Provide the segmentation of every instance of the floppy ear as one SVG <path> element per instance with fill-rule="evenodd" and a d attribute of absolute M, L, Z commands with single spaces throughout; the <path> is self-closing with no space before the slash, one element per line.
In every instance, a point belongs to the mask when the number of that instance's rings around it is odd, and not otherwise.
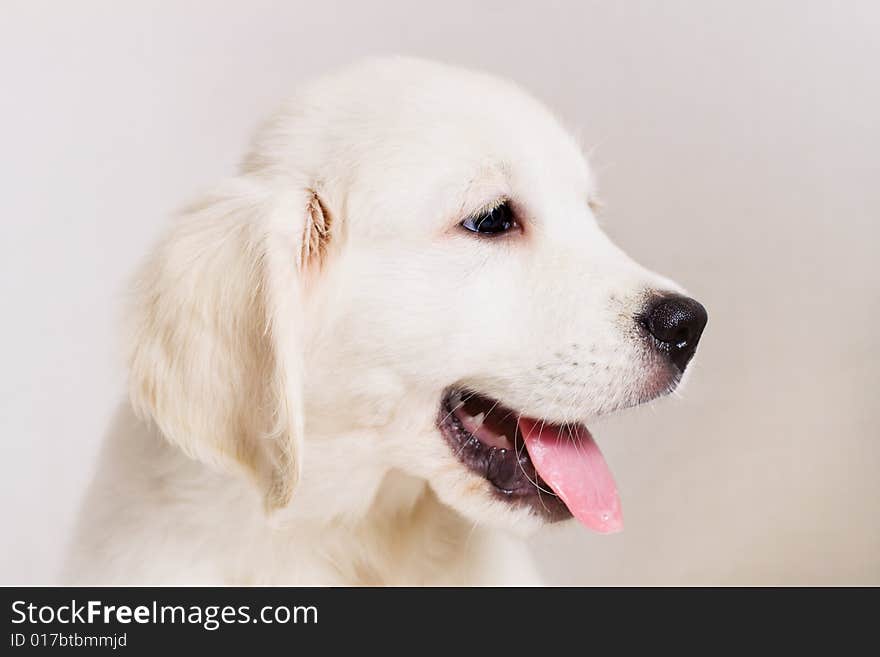
<path fill-rule="evenodd" d="M 267 510 L 286 506 L 298 479 L 300 465 L 297 456 L 302 438 L 302 275 L 325 250 L 330 225 L 322 205 L 311 192 L 272 194 L 262 182 L 241 177 L 223 185 L 203 201 L 188 209 L 152 254 L 137 281 L 130 336 L 130 394 L 135 411 L 154 422 L 168 440 L 192 457 L 227 470 L 242 472 L 254 480 L 264 494 Z"/>

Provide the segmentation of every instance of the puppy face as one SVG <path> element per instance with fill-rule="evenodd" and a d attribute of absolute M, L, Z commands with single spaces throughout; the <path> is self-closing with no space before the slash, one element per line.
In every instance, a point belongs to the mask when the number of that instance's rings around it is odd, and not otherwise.
<path fill-rule="evenodd" d="M 572 515 L 599 532 L 620 529 L 620 512 L 613 481 L 585 425 L 597 416 L 657 397 L 677 385 L 705 324 L 705 312 L 672 283 L 639 267 L 601 233 L 595 219 L 596 189 L 588 165 L 571 138 L 542 106 L 513 86 L 490 77 L 412 60 L 377 60 L 312 85 L 260 132 L 242 170 L 267 209 L 246 222 L 265 240 L 255 258 L 276 274 L 257 276 L 271 299 L 261 306 L 261 320 L 274 327 L 266 352 L 272 364 L 255 370 L 277 392 L 259 397 L 268 405 L 283 400 L 288 424 L 302 424 L 288 443 L 304 440 L 306 453 L 290 456 L 303 471 L 302 493 L 313 507 L 322 503 L 309 490 L 309 482 L 356 478 L 358 470 L 380 473 L 396 468 L 428 482 L 442 500 L 477 522 L 528 529 Z M 251 459 L 252 470 L 285 480 L 277 455 Z M 242 451 L 259 454 L 258 440 Z"/>
<path fill-rule="evenodd" d="M 577 491 L 578 466 L 588 478 L 590 469 L 601 468 L 601 455 L 551 453 L 546 464 L 533 463 L 522 418 L 541 421 L 534 434 L 556 427 L 556 434 L 588 452 L 590 438 L 583 425 L 599 415 L 653 398 L 674 388 L 683 370 L 645 326 L 644 315 L 656 300 L 678 292 L 676 286 L 636 265 L 601 233 L 594 218 L 595 184 L 581 151 L 547 111 L 517 89 L 483 76 L 408 63 L 374 69 L 369 84 L 380 99 L 363 110 L 347 107 L 341 112 L 358 118 L 347 132 L 344 117 L 333 123 L 345 148 L 329 167 L 325 180 L 350 180 L 350 186 L 323 190 L 333 214 L 345 215 L 346 235 L 312 294 L 318 299 L 307 317 L 312 328 L 306 378 L 313 392 L 308 394 L 307 422 L 321 435 L 360 426 L 377 428 L 365 449 L 376 450 L 387 463 L 427 479 L 442 499 L 479 521 L 523 524 L 566 517 L 572 511 L 593 528 L 610 532 L 620 525 L 612 481 Z M 680 340 L 695 346 L 703 319 L 682 322 Z M 552 473 L 572 465 L 574 472 Z M 543 481 L 542 468 L 554 482 Z"/>

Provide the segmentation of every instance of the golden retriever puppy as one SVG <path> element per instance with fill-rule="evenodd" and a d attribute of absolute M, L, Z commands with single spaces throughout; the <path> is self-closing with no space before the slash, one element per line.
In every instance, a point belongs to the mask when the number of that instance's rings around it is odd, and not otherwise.
<path fill-rule="evenodd" d="M 618 531 L 623 523 L 614 479 L 587 427 L 591 419 L 662 395 L 677 386 L 706 324 L 706 311 L 671 282 L 638 266 L 602 234 L 594 218 L 595 184 L 583 153 L 546 108 L 512 84 L 478 73 L 412 59 L 372 59 L 307 86 L 259 130 L 237 173 L 185 210 L 140 270 L 127 316 L 131 396 L 109 432 L 96 479 L 88 495 L 67 569 L 69 581 L 84 583 L 183 584 L 533 584 L 539 581 L 522 539 L 542 526 L 572 517 L 599 533 Z"/>

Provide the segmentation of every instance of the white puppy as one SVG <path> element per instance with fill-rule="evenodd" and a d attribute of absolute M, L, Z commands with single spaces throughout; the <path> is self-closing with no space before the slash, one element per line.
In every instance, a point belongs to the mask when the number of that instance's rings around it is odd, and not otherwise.
<path fill-rule="evenodd" d="M 670 283 L 635 264 L 600 232 L 594 218 L 594 182 L 580 149 L 545 108 L 513 85 L 482 74 L 410 59 L 374 59 L 308 86 L 259 131 L 239 173 L 186 210 L 140 271 L 129 316 L 130 403 L 120 410 L 106 443 L 97 479 L 90 490 L 67 571 L 69 581 L 86 583 L 383 584 L 506 584 L 538 582 L 521 538 L 546 523 L 573 516 L 599 532 L 615 531 L 622 525 L 615 484 L 585 424 L 602 414 L 656 397 L 677 385 L 706 322 L 705 310 Z"/>

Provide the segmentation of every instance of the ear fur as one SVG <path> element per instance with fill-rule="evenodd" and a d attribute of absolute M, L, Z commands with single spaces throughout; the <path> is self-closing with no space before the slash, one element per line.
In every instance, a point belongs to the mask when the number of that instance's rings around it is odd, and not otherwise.
<path fill-rule="evenodd" d="M 226 470 L 244 473 L 259 485 L 268 511 L 288 505 L 299 476 L 302 433 L 302 275 L 312 254 L 323 251 L 329 228 L 318 198 L 309 192 L 272 194 L 262 182 L 239 177 L 219 187 L 213 194 L 186 210 L 146 263 L 137 280 L 131 317 L 129 355 L 131 400 L 137 412 L 153 421 L 167 439 L 192 457 Z M 310 242 L 314 222 L 321 221 L 321 239 Z"/>

